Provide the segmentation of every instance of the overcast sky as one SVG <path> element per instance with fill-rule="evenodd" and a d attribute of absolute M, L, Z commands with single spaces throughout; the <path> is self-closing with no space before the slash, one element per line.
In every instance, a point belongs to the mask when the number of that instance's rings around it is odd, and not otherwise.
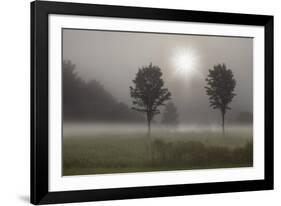
<path fill-rule="evenodd" d="M 209 70 L 216 64 L 225 63 L 227 67 L 232 70 L 237 83 L 235 90 L 236 96 L 231 104 L 232 110 L 227 116 L 227 118 L 234 118 L 241 112 L 252 112 L 253 66 L 253 39 L 249 38 L 181 35 L 122 32 L 99 31 L 87 30 L 77 30 L 63 29 L 63 60 L 70 60 L 75 64 L 79 76 L 86 80 L 96 79 L 118 100 L 131 106 L 131 100 L 129 92 L 129 87 L 132 83 L 138 68 L 149 65 L 150 61 L 153 65 L 157 65 L 162 69 L 165 86 L 171 91 L 173 100 L 179 111 L 181 122 L 200 123 L 218 123 L 221 121 L 219 111 L 210 109 L 208 99 L 206 95 L 204 87 L 206 84 L 205 79 Z M 186 55 L 192 62 L 192 68 L 181 67 L 180 63 L 181 61 L 180 56 Z"/>

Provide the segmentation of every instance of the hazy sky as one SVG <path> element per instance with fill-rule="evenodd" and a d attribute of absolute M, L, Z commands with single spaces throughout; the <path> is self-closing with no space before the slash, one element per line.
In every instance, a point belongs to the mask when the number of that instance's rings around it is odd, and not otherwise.
<path fill-rule="evenodd" d="M 96 79 L 117 99 L 131 106 L 131 100 L 129 92 L 129 88 L 139 67 L 146 66 L 150 63 L 157 65 L 162 69 L 165 86 L 172 92 L 172 99 L 177 106 L 180 116 L 181 122 L 202 123 L 221 122 L 219 111 L 210 109 L 208 98 L 206 95 L 204 87 L 206 84 L 205 79 L 208 72 L 215 64 L 225 63 L 227 67 L 232 70 L 237 83 L 235 90 L 236 96 L 231 104 L 232 111 L 228 113 L 226 119 L 234 118 L 241 112 L 252 112 L 253 66 L 253 39 L 249 38 L 218 37 L 212 36 L 178 35 L 143 33 L 119 32 L 63 29 L 63 60 L 70 60 L 75 64 L 79 76 L 86 80 Z M 186 57 L 187 60 L 183 60 L 182 57 Z"/>

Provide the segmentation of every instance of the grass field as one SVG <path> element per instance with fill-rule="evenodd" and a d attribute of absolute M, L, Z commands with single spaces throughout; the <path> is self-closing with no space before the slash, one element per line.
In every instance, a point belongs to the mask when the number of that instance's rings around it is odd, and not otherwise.
<path fill-rule="evenodd" d="M 248 131 L 243 131 L 229 132 L 226 137 L 222 137 L 220 132 L 163 132 L 159 132 L 153 133 L 150 140 L 142 133 L 128 134 L 124 133 L 116 134 L 96 134 L 72 135 L 68 134 L 68 136 L 64 135 L 63 144 L 63 175 L 76 175 L 97 174 L 116 173 L 137 172 L 156 171 L 179 170 L 201 169 L 220 168 L 243 167 L 251 167 L 253 164 L 253 156 L 252 133 Z"/>

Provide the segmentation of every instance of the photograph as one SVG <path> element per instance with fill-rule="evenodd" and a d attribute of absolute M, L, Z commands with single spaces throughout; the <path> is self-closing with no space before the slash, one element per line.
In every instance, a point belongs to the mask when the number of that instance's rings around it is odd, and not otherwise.
<path fill-rule="evenodd" d="M 194 195 L 209 194 L 269 190 L 274 190 L 274 43 L 274 15 L 266 15 L 262 12 L 250 13 L 240 11 L 233 13 L 222 8 L 197 10 L 187 7 L 136 5 L 118 5 L 69 2 L 34 1 L 30 5 L 30 144 L 30 203 L 35 204 L 50 204 L 132 199 Z"/>
<path fill-rule="evenodd" d="M 249 37 L 216 36 L 195 34 L 159 33 L 62 28 L 62 170 L 63 176 L 145 172 L 253 167 L 253 38 Z"/>

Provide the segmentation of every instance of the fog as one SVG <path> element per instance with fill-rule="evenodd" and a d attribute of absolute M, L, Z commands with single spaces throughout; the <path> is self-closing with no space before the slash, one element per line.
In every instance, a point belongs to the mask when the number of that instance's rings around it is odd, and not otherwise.
<path fill-rule="evenodd" d="M 151 63 L 160 67 L 163 73 L 165 85 L 172 94 L 172 100 L 178 109 L 179 121 L 184 124 L 196 125 L 201 124 L 220 125 L 221 120 L 219 110 L 214 110 L 209 107 L 209 103 L 204 86 L 206 85 L 205 79 L 209 69 L 212 69 L 214 65 L 221 63 L 225 63 L 228 68 L 232 70 L 237 83 L 235 90 L 236 95 L 230 105 L 231 109 L 226 116 L 226 122 L 230 122 L 237 117 L 240 113 L 245 112 L 252 114 L 253 106 L 253 39 L 249 38 L 184 35 L 159 34 L 145 33 L 119 32 L 63 29 L 63 60 L 69 60 L 76 65 L 76 71 L 79 76 L 86 81 L 96 80 L 102 84 L 106 90 L 110 92 L 113 97 L 131 107 L 132 105 L 129 89 L 138 69 Z M 177 69 L 174 63 L 174 55 L 179 51 L 185 48 L 191 49 L 196 60 L 193 71 L 185 75 L 177 73 Z M 162 116 L 157 114 L 156 121 Z"/>
<path fill-rule="evenodd" d="M 82 123 L 74 122 L 72 123 L 65 123 L 63 129 L 63 133 L 65 138 L 72 137 L 87 137 L 91 136 L 113 137 L 110 135 L 114 135 L 116 137 L 124 137 L 121 135 L 132 135 L 133 138 L 143 138 L 143 135 L 146 135 L 147 131 L 147 126 L 144 124 L 116 124 L 86 123 Z M 160 138 L 170 133 L 181 134 L 191 134 L 195 133 L 204 134 L 200 137 L 205 138 L 207 133 L 211 137 L 217 138 L 217 136 L 212 136 L 212 134 L 216 134 L 221 133 L 221 125 L 214 124 L 206 125 L 202 125 L 190 124 L 188 125 L 182 124 L 175 128 L 168 128 L 162 125 L 153 125 L 152 134 Z M 245 124 L 241 125 L 235 124 L 236 125 L 231 124 L 226 126 L 226 131 L 232 135 L 235 134 L 243 134 L 238 136 L 241 138 L 249 138 L 244 134 L 252 134 L 252 129 L 251 125 L 247 125 Z"/>

